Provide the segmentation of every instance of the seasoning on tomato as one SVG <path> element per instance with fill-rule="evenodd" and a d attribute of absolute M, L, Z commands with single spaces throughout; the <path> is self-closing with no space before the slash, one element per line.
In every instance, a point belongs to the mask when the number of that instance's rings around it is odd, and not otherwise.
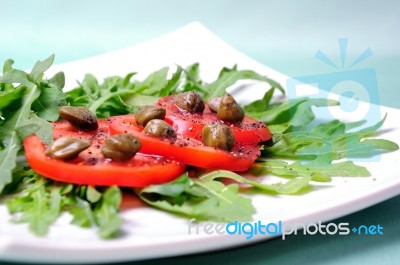
<path fill-rule="evenodd" d="M 159 156 L 153 156 L 132 152 L 127 154 L 131 157 L 126 157 L 126 149 L 131 145 L 136 148 L 141 145 L 129 136 L 110 138 L 108 122 L 98 120 L 98 129 L 95 131 L 86 131 L 78 130 L 66 121 L 62 121 L 53 123 L 53 136 L 54 140 L 63 139 L 60 148 L 70 147 L 74 143 L 74 139 L 85 142 L 90 141 L 90 146 L 83 148 L 81 142 L 78 146 L 84 150 L 79 150 L 67 157 L 63 156 L 59 159 L 51 155 L 51 151 L 46 151 L 46 147 L 36 135 L 29 136 L 24 141 L 25 154 L 29 165 L 38 173 L 48 178 L 59 181 L 76 184 L 99 186 L 107 186 L 114 185 L 130 187 L 144 187 L 153 184 L 159 184 L 170 181 L 181 175 L 185 169 L 185 165 L 179 162 Z M 110 157 L 106 158 L 103 153 Z M 134 141 L 128 144 L 127 141 Z"/>
<path fill-rule="evenodd" d="M 186 136 L 200 141 L 202 140 L 201 136 L 204 125 L 216 122 L 221 122 L 228 126 L 234 134 L 236 143 L 244 145 L 253 144 L 257 144 L 269 140 L 272 136 L 268 128 L 264 123 L 260 122 L 253 118 L 243 115 L 243 111 L 229 94 L 222 97 L 210 100 L 208 104 L 206 103 L 203 111 L 195 112 L 186 111 L 179 106 L 177 99 L 181 99 L 176 95 L 162 97 L 156 104 L 156 106 L 166 108 L 166 114 L 165 118 L 171 121 L 177 134 Z"/>
<path fill-rule="evenodd" d="M 155 134 L 151 133 L 147 133 L 143 126 L 138 125 L 133 115 L 126 115 L 122 116 L 115 116 L 108 119 L 110 123 L 110 133 L 114 134 L 129 133 L 141 140 L 141 152 L 149 154 L 154 154 L 174 159 L 188 165 L 209 169 L 224 169 L 234 171 L 244 171 L 251 167 L 260 154 L 259 146 L 256 144 L 247 144 L 237 143 L 232 144 L 233 134 L 224 145 L 227 146 L 226 150 L 219 148 L 218 144 L 211 146 L 207 146 L 200 140 L 195 139 L 188 135 L 177 133 L 179 132 L 161 133 Z M 161 126 L 169 130 L 176 127 L 173 120 L 167 118 L 163 121 L 171 126 L 167 126 L 163 123 L 157 122 Z M 208 139 L 207 142 L 213 142 L 213 139 Z M 153 129 L 152 130 L 155 131 L 163 128 Z M 226 133 L 224 128 L 222 133 Z M 149 122 L 146 127 L 151 123 Z"/>

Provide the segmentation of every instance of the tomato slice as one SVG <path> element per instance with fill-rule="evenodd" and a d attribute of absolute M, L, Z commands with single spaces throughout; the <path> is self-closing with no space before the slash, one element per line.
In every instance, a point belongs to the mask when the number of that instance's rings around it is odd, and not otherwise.
<path fill-rule="evenodd" d="M 125 115 L 123 116 L 116 116 L 109 118 L 110 124 L 110 130 L 111 134 L 130 133 L 140 139 L 142 145 L 141 152 L 151 154 L 155 154 L 175 159 L 189 165 L 210 169 L 224 169 L 234 171 L 244 171 L 251 167 L 260 154 L 259 146 L 254 144 L 250 145 L 235 144 L 231 151 L 220 150 L 213 147 L 205 146 L 201 141 L 185 136 L 178 134 L 176 139 L 168 138 L 160 138 L 146 135 L 142 126 L 138 126 L 133 115 Z M 174 121 L 166 119 L 164 120 L 174 126 Z"/>
<path fill-rule="evenodd" d="M 201 141 L 201 132 L 204 126 L 209 123 L 219 121 L 216 114 L 212 112 L 206 104 L 205 108 L 203 113 L 191 113 L 184 111 L 182 111 L 175 105 L 174 96 L 168 96 L 160 99 L 155 105 L 163 107 L 166 109 L 166 118 L 171 120 L 173 123 L 175 131 L 179 134 L 187 136 Z M 242 144 L 257 144 L 271 139 L 272 135 L 268 128 L 264 123 L 260 122 L 253 118 L 247 116 L 240 122 L 232 124 L 228 123 L 227 124 L 234 134 L 236 142 Z"/>
<path fill-rule="evenodd" d="M 46 147 L 36 135 L 31 135 L 24 140 L 25 155 L 29 164 L 35 171 L 44 176 L 54 180 L 76 184 L 99 186 L 107 186 L 114 185 L 130 187 L 144 187 L 151 184 L 158 184 L 171 181 L 182 174 L 185 169 L 185 165 L 179 162 L 171 160 L 158 156 L 151 156 L 138 153 L 131 159 L 125 162 L 116 162 L 105 158 L 101 152 L 101 147 L 104 141 L 109 135 L 109 128 L 106 121 L 99 121 L 99 129 L 95 132 L 86 132 L 78 131 L 66 122 L 62 121 L 53 123 L 53 135 L 54 139 L 64 136 L 68 136 L 89 139 L 92 141 L 92 145 L 87 149 L 80 153 L 78 157 L 69 161 L 64 161 L 55 159 L 48 157 L 44 154 Z"/>

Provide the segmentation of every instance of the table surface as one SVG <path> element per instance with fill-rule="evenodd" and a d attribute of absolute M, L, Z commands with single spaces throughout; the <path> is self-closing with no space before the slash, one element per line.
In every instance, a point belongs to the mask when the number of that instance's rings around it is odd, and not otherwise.
<path fill-rule="evenodd" d="M 299 76 L 327 72 L 333 69 L 315 58 L 315 54 L 319 49 L 337 65 L 341 64 L 337 38 L 348 38 L 347 60 L 346 67 L 368 48 L 372 51 L 372 56 L 359 64 L 365 67 L 374 68 L 378 78 L 379 104 L 400 108 L 399 94 L 400 74 L 400 17 L 400 2 L 392 1 L 372 2 L 326 1 L 322 2 L 309 0 L 298 3 L 294 1 L 229 1 L 225 0 L 217 1 L 206 0 L 202 1 L 155 0 L 117 1 L 59 1 L 42 0 L 30 1 L 1 1 L 0 62 L 13 57 L 18 68 L 30 68 L 37 59 L 45 58 L 52 53 L 56 53 L 56 63 L 61 63 L 133 45 L 168 32 L 193 21 L 199 21 L 232 46 L 259 61 L 290 76 Z M 126 264 L 205 264 L 210 263 L 243 264 L 396 264 L 400 259 L 400 210 L 400 195 L 384 202 L 333 221 L 355 224 L 380 224 L 384 229 L 384 235 L 370 236 L 360 236 L 352 234 L 345 236 L 294 236 L 284 241 L 277 239 L 240 248 L 204 254 L 138 262 Z"/>

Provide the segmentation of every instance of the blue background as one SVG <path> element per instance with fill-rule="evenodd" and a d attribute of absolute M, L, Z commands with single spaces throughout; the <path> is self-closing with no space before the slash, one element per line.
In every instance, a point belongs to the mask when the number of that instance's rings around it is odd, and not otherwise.
<path fill-rule="evenodd" d="M 400 78 L 400 2 L 396 1 L 296 1 L 229 1 L 225 0 L 181 1 L 176 0 L 96 1 L 53 1 L 47 0 L 25 1 L 0 1 L 0 61 L 10 58 L 14 59 L 18 68 L 30 68 L 36 60 L 45 58 L 52 53 L 56 53 L 56 64 L 90 56 L 139 43 L 175 29 L 193 21 L 199 21 L 228 43 L 257 60 L 290 76 L 299 76 L 330 72 L 335 69 L 314 58 L 317 51 L 321 50 L 336 64 L 341 66 L 338 38 L 348 37 L 347 65 L 351 64 L 365 49 L 370 48 L 374 55 L 358 65 L 367 68 L 374 68 L 377 76 L 380 104 L 400 108 L 399 92 Z M 323 264 L 394 264 L 400 260 L 400 211 L 400 196 L 336 221 L 354 224 L 379 224 L 384 227 L 384 236 L 296 236 L 284 241 L 279 239 L 237 249 L 193 256 L 140 262 L 136 264 L 205 264 L 210 263 L 239 264 Z"/>

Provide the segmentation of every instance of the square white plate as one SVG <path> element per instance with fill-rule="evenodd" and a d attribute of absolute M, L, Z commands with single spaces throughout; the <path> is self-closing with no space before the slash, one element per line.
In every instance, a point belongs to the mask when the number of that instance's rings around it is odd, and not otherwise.
<path fill-rule="evenodd" d="M 148 207 L 139 207 L 121 212 L 124 222 L 123 226 L 124 236 L 111 240 L 100 240 L 94 230 L 78 228 L 69 224 L 70 216 L 64 214 L 51 229 L 49 234 L 43 238 L 34 237 L 28 230 L 26 224 L 11 224 L 5 205 L 0 205 L 0 259 L 11 261 L 77 263 L 96 263 L 139 260 L 195 253 L 242 245 L 272 237 L 259 235 L 247 241 L 244 236 L 188 234 L 188 219 L 179 217 Z M 76 80 L 82 80 L 85 73 L 91 73 L 100 79 L 112 75 L 122 75 L 137 70 L 139 79 L 162 67 L 179 65 L 186 66 L 195 62 L 200 62 L 202 78 L 207 81 L 215 79 L 223 66 L 233 67 L 236 63 L 240 69 L 251 69 L 268 76 L 285 85 L 287 77 L 247 57 L 223 42 L 199 23 L 192 23 L 178 30 L 143 44 L 115 51 L 94 57 L 54 66 L 49 70 L 48 75 L 62 70 L 66 75 L 66 89 L 76 88 Z M 285 223 L 309 223 L 330 220 L 353 212 L 385 200 L 400 193 L 400 176 L 398 172 L 399 159 L 397 152 L 382 155 L 377 162 L 359 162 L 370 170 L 372 177 L 364 178 L 335 178 L 331 183 L 316 185 L 312 192 L 299 196 L 273 196 L 260 194 L 251 196 L 257 211 L 253 218 L 255 222 L 260 220 L 264 223 L 281 221 Z M 396 120 L 400 115 L 400 110 L 382 107 L 380 113 L 389 113 L 383 129 L 387 131 L 383 137 L 398 142 L 399 128 Z M 252 81 L 249 90 L 235 89 L 236 96 L 243 102 L 261 97 L 266 88 Z M 333 107 L 332 113 L 339 111 Z"/>

